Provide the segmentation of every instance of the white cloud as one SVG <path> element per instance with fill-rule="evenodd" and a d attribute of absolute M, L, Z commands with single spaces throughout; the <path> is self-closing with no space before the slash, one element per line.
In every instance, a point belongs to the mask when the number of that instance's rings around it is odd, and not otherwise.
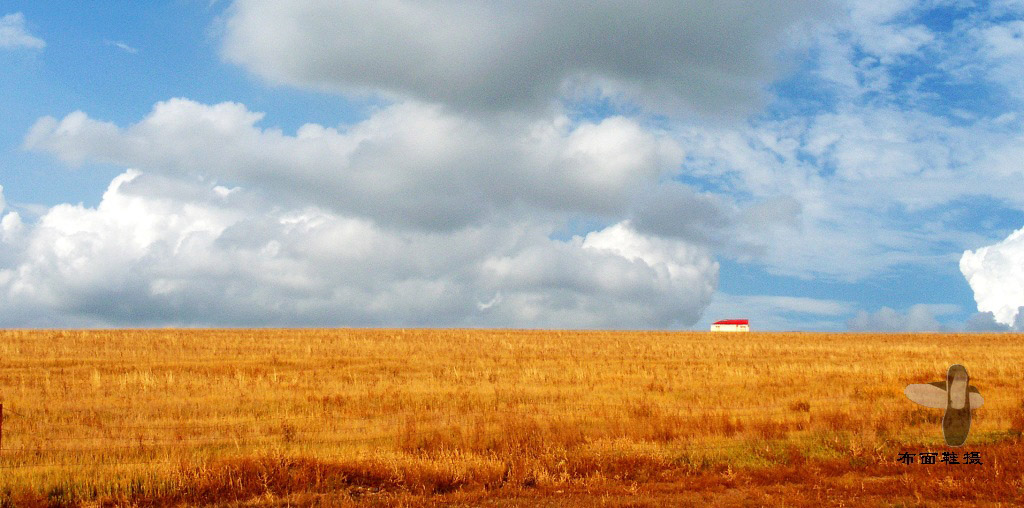
<path fill-rule="evenodd" d="M 1013 91 L 1020 87 L 1019 71 L 1024 65 L 1020 48 L 1020 21 L 1005 18 L 1008 3 L 1003 2 L 1001 14 L 976 10 L 945 29 L 932 32 L 913 21 L 941 2 L 900 1 L 884 3 L 846 2 L 849 16 L 813 30 L 806 43 L 821 82 L 801 81 L 800 89 L 772 113 L 783 113 L 782 119 L 755 118 L 746 129 L 693 124 L 679 128 L 676 135 L 687 157 L 682 173 L 720 194 L 687 200 L 704 220 L 698 227 L 741 236 L 748 249 L 723 248 L 713 233 L 705 233 L 722 253 L 741 258 L 746 253 L 773 273 L 856 281 L 901 265 L 925 269 L 951 264 L 965 248 L 976 245 L 983 233 L 969 230 L 975 225 L 947 218 L 974 208 L 989 215 L 1024 209 L 1024 196 L 1018 190 L 1024 169 L 1019 104 L 992 94 L 993 85 Z M 735 204 L 752 211 L 751 203 L 780 198 L 789 203 L 789 221 L 779 220 L 770 228 L 738 225 Z M 653 217 L 636 216 L 638 227 L 658 227 Z M 945 96 L 934 90 L 959 90 L 964 93 Z"/>
<path fill-rule="evenodd" d="M 10 211 L 5 214 L 4 212 L 7 207 L 3 192 L 3 186 L 0 184 L 0 242 L 12 242 L 20 233 L 22 229 L 22 222 L 19 213 L 15 211 Z M 0 267 L 4 260 L 12 255 L 11 251 L 0 255 Z"/>
<path fill-rule="evenodd" d="M 1024 0 L 991 0 L 990 8 L 995 15 L 1017 14 L 1024 14 Z"/>
<path fill-rule="evenodd" d="M 813 118 L 807 132 L 808 142 L 803 148 L 825 165 L 835 168 L 835 178 L 850 181 L 898 180 L 924 173 L 945 171 L 962 162 L 956 157 L 977 156 L 966 143 L 963 130 L 952 128 L 944 119 L 911 111 L 903 111 L 893 108 L 859 108 L 838 113 L 824 113 Z M 896 191 L 892 198 L 916 201 L 931 198 L 943 200 L 949 196 Z"/>
<path fill-rule="evenodd" d="M 477 223 L 499 210 L 514 215 L 517 210 L 542 210 L 597 214 L 621 214 L 644 187 L 655 184 L 661 175 L 673 172 L 682 159 L 682 151 L 666 134 L 650 130 L 627 118 L 611 116 L 599 122 L 573 125 L 562 115 L 527 123 L 513 120 L 491 124 L 451 114 L 439 107 L 407 102 L 384 108 L 360 123 L 339 129 L 308 123 L 293 136 L 254 125 L 264 117 L 234 102 L 207 106 L 182 98 L 159 103 L 143 121 L 125 128 L 90 118 L 80 111 L 59 120 L 48 117 L 38 120 L 24 141 L 27 148 L 49 151 L 74 164 L 91 159 L 173 175 L 203 176 L 263 189 L 290 203 L 308 203 L 370 219 L 385 225 L 449 229 Z"/>
<path fill-rule="evenodd" d="M 489 309 L 495 305 L 502 302 L 503 299 L 499 291 L 492 299 L 486 302 L 477 302 L 477 310 L 484 311 Z"/>
<path fill-rule="evenodd" d="M 500 280 L 501 301 L 488 310 L 509 323 L 540 323 L 545 326 L 590 327 L 632 328 L 647 322 L 657 323 L 661 326 L 687 326 L 696 321 L 709 301 L 717 283 L 718 264 L 712 261 L 707 251 L 682 242 L 645 237 L 632 230 L 627 223 L 620 223 L 565 243 L 544 242 L 539 245 L 531 245 L 511 255 L 488 258 L 483 265 L 486 282 L 480 287 L 490 287 Z M 680 299 L 669 295 L 686 295 Z"/>
<path fill-rule="evenodd" d="M 23 226 L 20 215 L 16 212 L 11 212 L 5 213 L 0 221 L 0 236 L 5 241 L 10 241 L 21 232 Z"/>
<path fill-rule="evenodd" d="M 210 227 L 187 259 L 147 260 L 174 273 L 165 275 L 135 266 L 134 290 L 159 318 L 159 302 L 196 285 L 196 273 L 220 273 L 225 281 L 216 291 L 235 293 L 234 286 L 248 287 L 249 306 L 262 312 L 223 309 L 223 320 L 200 309 L 183 309 L 180 315 L 208 322 L 271 318 L 282 304 L 268 304 L 276 287 L 284 295 L 337 317 L 337 321 L 295 308 L 276 317 L 306 323 L 391 324 L 635 328 L 686 326 L 698 319 L 717 285 L 717 266 L 702 239 L 637 230 L 624 216 L 639 198 L 677 168 L 684 154 L 669 136 L 620 116 L 574 124 L 562 115 L 534 121 L 510 120 L 493 124 L 445 112 L 443 108 L 416 103 L 396 104 L 380 110 L 358 124 L 336 129 L 308 123 L 292 135 L 255 126 L 263 117 L 234 102 L 208 106 L 182 99 L 156 104 L 152 113 L 135 125 L 122 128 L 75 112 L 62 119 L 41 118 L 26 136 L 25 147 L 49 151 L 70 162 L 101 161 L 145 169 L 147 177 L 129 180 L 134 195 L 165 198 L 184 207 L 193 192 L 183 181 L 211 181 L 203 193 L 225 200 L 258 199 L 293 212 L 254 213 L 254 207 L 226 208 L 236 219 L 223 231 Z M 564 242 L 547 238 L 572 216 L 605 216 L 613 226 Z M 246 242 L 245 259 L 196 267 L 208 260 L 235 259 L 240 250 L 222 248 L 237 240 Z M 113 190 L 97 211 L 78 210 L 91 218 L 122 201 Z M 118 278 L 97 268 L 75 278 L 116 282 Z M 212 295 L 184 298 L 182 302 L 212 302 L 214 276 L 206 285 Z M 113 322 L 130 318 L 101 308 L 93 313 Z M 33 288 L 57 285 L 14 278 L 10 284 Z M 335 273 L 347 274 L 313 284 L 313 273 Z M 251 272 L 223 266 L 256 266 Z M 131 217 L 148 217 L 146 212 L 132 211 Z M 172 210 L 160 210 L 159 216 L 176 215 Z M 309 235 L 292 232 L 300 224 Z M 122 236 L 146 238 L 141 231 Z M 260 255 L 276 261 L 263 266 Z M 46 267 L 37 273 L 63 273 Z M 43 242 L 52 247 L 67 239 Z M 266 280 L 279 271 L 281 280 Z"/>
<path fill-rule="evenodd" d="M 26 148 L 49 151 L 70 162 L 101 161 L 177 177 L 204 177 L 262 192 L 288 207 L 315 205 L 343 215 L 368 219 L 381 227 L 446 231 L 503 220 L 540 220 L 556 229 L 569 217 L 598 217 L 603 225 L 630 218 L 636 231 L 705 245 L 739 259 L 765 263 L 773 273 L 857 280 L 900 264 L 947 263 L 950 246 L 959 251 L 976 238 L 940 226 L 925 228 L 911 220 L 895 222 L 877 211 L 909 214 L 977 193 L 1024 201 L 1012 189 L 1021 168 L 1014 162 L 1019 140 L 983 123 L 973 128 L 951 126 L 946 120 L 921 113 L 866 107 L 787 121 L 758 123 L 743 130 L 692 125 L 665 133 L 620 116 L 574 124 L 561 114 L 535 120 L 486 121 L 453 114 L 437 106 L 406 102 L 385 107 L 357 124 L 334 128 L 309 123 L 292 135 L 256 125 L 264 116 L 236 103 L 204 105 L 183 98 L 157 103 L 150 114 L 134 125 L 121 127 L 74 112 L 60 120 L 48 117 L 38 120 L 24 140 Z M 723 192 L 699 194 L 671 179 L 680 175 L 724 184 Z M 986 173 L 973 171 L 984 164 Z"/>
<path fill-rule="evenodd" d="M 388 230 L 365 220 L 310 207 L 276 208 L 243 189 L 222 193 L 214 183 L 195 183 L 131 170 L 114 179 L 97 208 L 57 204 L 33 224 L 19 225 L 19 234 L 5 237 L 0 264 L 0 321 L 7 326 L 239 325 L 374 325 L 651 328 L 689 325 L 699 317 L 715 288 L 718 267 L 704 249 L 677 241 L 641 236 L 625 223 L 564 242 L 548 239 L 546 228 L 527 222 L 483 225 L 445 232 Z"/>
<path fill-rule="evenodd" d="M 709 183 L 718 195 L 670 194 L 671 186 L 662 186 L 643 212 L 636 215 L 637 226 L 665 235 L 697 228 L 723 253 L 764 263 L 774 273 L 804 277 L 821 276 L 852 282 L 899 265 L 935 266 L 951 263 L 950 255 L 977 241 L 975 233 L 962 231 L 955 220 L 920 219 L 957 200 L 986 195 L 1010 206 L 1024 207 L 1024 201 L 1014 183 L 1021 175 L 1019 138 L 993 122 L 979 121 L 970 126 L 955 126 L 942 117 L 890 107 L 867 105 L 776 121 L 759 121 L 744 129 L 711 127 L 704 125 L 682 127 L 674 133 L 686 157 L 681 174 Z M 687 221 L 660 210 L 662 201 L 689 212 Z"/>
<path fill-rule="evenodd" d="M 973 291 L 979 312 L 991 312 L 997 322 L 1009 326 L 1014 325 L 1020 307 L 1024 305 L 1024 229 L 1019 229 L 999 243 L 964 252 L 960 260 L 960 269 Z"/>
<path fill-rule="evenodd" d="M 927 10 L 927 4 L 914 0 L 900 0 L 888 2 L 867 2 L 855 0 L 842 1 L 845 16 L 834 17 L 830 23 L 822 23 L 808 30 L 804 39 L 818 66 L 812 74 L 822 79 L 832 91 L 845 101 L 859 101 L 868 96 L 889 98 L 900 95 L 892 85 L 903 82 L 901 78 L 893 76 L 893 69 L 911 60 L 924 57 L 929 50 L 941 46 L 942 40 L 924 25 L 909 23 L 915 14 Z"/>
<path fill-rule="evenodd" d="M 1005 324 L 999 323 L 995 320 L 994 315 L 990 312 L 980 312 L 971 316 L 964 324 L 963 329 L 969 332 L 1006 332 L 1014 329 Z M 1021 329 L 1018 325 L 1017 330 Z"/>
<path fill-rule="evenodd" d="M 132 54 L 138 54 L 138 49 L 129 45 L 123 41 L 116 41 L 108 40 L 105 44 L 116 47 L 127 53 Z"/>
<path fill-rule="evenodd" d="M 517 110 L 545 105 L 575 87 L 605 86 L 653 104 L 681 106 L 703 112 L 744 111 L 760 102 L 763 88 L 776 75 L 775 53 L 784 46 L 788 30 L 795 30 L 803 20 L 831 12 L 831 2 L 797 0 L 769 5 L 755 2 L 708 0 L 647 1 L 642 8 L 616 1 L 499 2 L 386 0 L 377 2 L 309 0 L 288 2 L 238 0 L 230 7 L 224 27 L 223 56 L 272 81 L 346 92 L 379 92 L 449 105 L 461 110 Z"/>
<path fill-rule="evenodd" d="M 875 57 L 882 64 L 891 64 L 899 58 L 917 53 L 921 48 L 934 40 L 934 36 L 924 25 L 909 25 L 899 22 L 899 18 L 906 15 L 921 4 L 916 0 L 899 0 L 884 2 L 852 2 L 851 7 L 851 30 L 861 48 L 867 53 Z"/>
<path fill-rule="evenodd" d="M 0 48 L 10 49 L 15 48 L 43 49 L 46 45 L 45 41 L 30 34 L 25 27 L 25 19 L 23 14 L 19 12 L 17 13 L 7 14 L 0 18 Z"/>
<path fill-rule="evenodd" d="M 1024 21 L 1016 20 L 982 26 L 971 30 L 970 35 L 978 46 L 977 53 L 977 61 L 973 64 L 982 66 L 985 74 L 989 79 L 998 83 L 1019 100 L 1024 100 L 1024 84 L 1021 83 L 1019 70 L 1024 64 Z"/>

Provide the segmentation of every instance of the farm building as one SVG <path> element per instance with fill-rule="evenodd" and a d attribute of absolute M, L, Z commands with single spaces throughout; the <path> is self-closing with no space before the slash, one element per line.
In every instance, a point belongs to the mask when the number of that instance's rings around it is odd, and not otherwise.
<path fill-rule="evenodd" d="M 712 324 L 710 330 L 713 332 L 750 332 L 748 320 L 744 319 L 728 319 L 718 321 Z"/>

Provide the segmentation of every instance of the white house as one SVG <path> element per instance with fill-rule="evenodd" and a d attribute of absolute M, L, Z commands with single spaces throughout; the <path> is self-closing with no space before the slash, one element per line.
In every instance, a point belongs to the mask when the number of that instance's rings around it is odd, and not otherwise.
<path fill-rule="evenodd" d="M 714 332 L 750 332 L 748 319 L 728 319 L 718 321 L 711 325 L 710 331 Z"/>

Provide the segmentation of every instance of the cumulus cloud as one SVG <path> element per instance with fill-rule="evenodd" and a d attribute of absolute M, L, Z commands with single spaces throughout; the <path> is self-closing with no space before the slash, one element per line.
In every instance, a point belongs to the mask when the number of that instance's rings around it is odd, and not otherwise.
<path fill-rule="evenodd" d="M 885 306 L 873 313 L 862 311 L 858 312 L 856 316 L 847 321 L 848 329 L 855 331 L 894 332 L 908 332 L 937 331 L 944 330 L 943 325 L 936 320 L 936 315 L 953 314 L 960 310 L 958 306 L 949 304 L 917 304 L 912 306 L 905 312 L 900 312 Z"/>
<path fill-rule="evenodd" d="M 12 245 L 20 238 L 23 227 L 22 220 L 18 212 L 12 210 L 5 213 L 6 204 L 3 192 L 3 187 L 0 185 L 0 246 L 4 247 L 0 249 L 0 282 L 5 277 L 2 274 L 2 268 L 17 259 L 20 254 Z"/>
<path fill-rule="evenodd" d="M 1001 242 L 974 250 L 965 251 L 960 260 L 960 270 L 972 289 L 979 312 L 991 312 L 994 316 L 995 322 L 1012 327 L 1019 316 L 1019 308 L 1024 305 L 1024 228 L 1014 232 Z"/>
<path fill-rule="evenodd" d="M 45 47 L 45 41 L 30 34 L 27 30 L 25 24 L 25 18 L 23 14 L 19 12 L 17 13 L 7 14 L 0 18 L 0 48 L 8 49 L 19 48 L 41 49 Z"/>
<path fill-rule="evenodd" d="M 633 222 L 637 228 L 662 235 L 699 240 L 710 245 L 725 243 L 721 237 L 735 222 L 735 211 L 727 201 L 721 197 L 713 194 L 698 194 L 689 187 L 677 182 L 668 182 L 642 195 L 633 212 Z"/>
<path fill-rule="evenodd" d="M 1014 328 L 998 322 L 996 322 L 994 315 L 990 312 L 979 312 L 968 318 L 964 324 L 964 331 L 973 332 L 1003 332 L 1010 331 Z M 1021 328 L 1015 327 L 1019 330 Z"/>
<path fill-rule="evenodd" d="M 832 12 L 830 2 L 800 0 L 771 4 L 739 1 L 699 0 L 646 2 L 642 8 L 616 1 L 516 1 L 480 2 L 448 0 L 425 3 L 402 0 L 372 2 L 308 0 L 293 2 L 239 0 L 230 7 L 224 27 L 223 56 L 272 81 L 346 92 L 385 92 L 392 95 L 445 104 L 464 111 L 522 110 L 544 105 L 574 89 L 598 86 L 653 103 L 713 113 L 743 111 L 760 102 L 763 89 L 777 73 L 776 53 L 784 47 L 787 33 L 807 18 Z"/>
<path fill-rule="evenodd" d="M 49 151 L 69 162 L 101 161 L 173 175 L 204 176 L 267 190 L 292 203 L 309 203 L 391 225 L 448 230 L 479 222 L 496 211 L 514 214 L 517 209 L 568 211 L 597 215 L 620 215 L 642 189 L 677 168 L 683 153 L 668 135 L 647 129 L 633 120 L 616 116 L 596 122 L 573 124 L 563 115 L 527 122 L 486 123 L 447 113 L 440 107 L 410 102 L 385 107 L 358 124 L 338 129 L 309 123 L 292 135 L 255 126 L 264 116 L 234 102 L 209 106 L 182 98 L 159 103 L 140 123 L 124 128 L 74 112 L 59 120 L 48 116 L 37 121 L 25 139 L 26 148 Z"/>
<path fill-rule="evenodd" d="M 781 235 L 799 228 L 802 220 L 802 204 L 791 196 L 767 196 L 754 200 L 743 208 L 727 196 L 709 192 L 697 193 L 691 187 L 677 182 L 664 182 L 644 193 L 634 204 L 630 212 L 632 222 L 637 229 L 661 236 L 683 239 L 710 246 L 721 253 L 744 260 L 762 259 L 772 243 Z"/>
<path fill-rule="evenodd" d="M 13 240 L 22 231 L 22 221 L 18 212 L 12 210 L 4 213 L 7 206 L 3 192 L 3 186 L 0 184 L 0 240 L 5 241 Z M 0 254 L 0 263 L 5 258 L 4 254 Z M 5 256 L 8 257 L 12 254 L 8 252 Z"/>
<path fill-rule="evenodd" d="M 61 204 L 51 208 L 33 224 L 20 225 L 18 235 L 4 235 L 0 267 L 0 320 L 9 326 L 239 325 L 361 325 L 658 328 L 691 325 L 701 314 L 716 286 L 718 266 L 705 249 L 682 242 L 642 235 L 625 222 L 567 241 L 550 240 L 545 229 L 529 223 L 486 225 L 445 232 L 387 230 L 367 220 L 312 207 L 290 208 L 273 207 L 249 191 L 129 170 L 113 180 L 97 208 Z M 2 222 L 7 233 L 9 213 Z"/>

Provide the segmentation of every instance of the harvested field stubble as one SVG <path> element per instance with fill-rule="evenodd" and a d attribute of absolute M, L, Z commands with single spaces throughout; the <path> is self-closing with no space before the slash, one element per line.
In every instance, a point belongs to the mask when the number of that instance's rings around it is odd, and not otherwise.
<path fill-rule="evenodd" d="M 0 504 L 13 506 L 99 504 L 165 505 L 243 502 L 256 505 L 321 504 L 476 504 L 485 499 L 506 505 L 589 505 L 598 500 L 636 506 L 709 500 L 722 504 L 816 504 L 833 499 L 912 504 L 933 500 L 975 502 L 1021 500 L 1024 476 L 1019 450 L 1024 418 L 1024 348 L 1016 335 L 758 333 L 726 336 L 692 332 L 594 332 L 474 330 L 115 330 L 107 331 L 0 331 L 0 399 L 4 408 L 0 477 Z M 901 394 L 905 384 L 940 380 L 951 363 L 964 363 L 987 402 L 975 413 L 969 444 L 955 452 L 979 451 L 983 464 L 903 464 L 895 461 L 900 452 L 947 452 L 938 426 L 943 412 L 916 406 Z"/>

